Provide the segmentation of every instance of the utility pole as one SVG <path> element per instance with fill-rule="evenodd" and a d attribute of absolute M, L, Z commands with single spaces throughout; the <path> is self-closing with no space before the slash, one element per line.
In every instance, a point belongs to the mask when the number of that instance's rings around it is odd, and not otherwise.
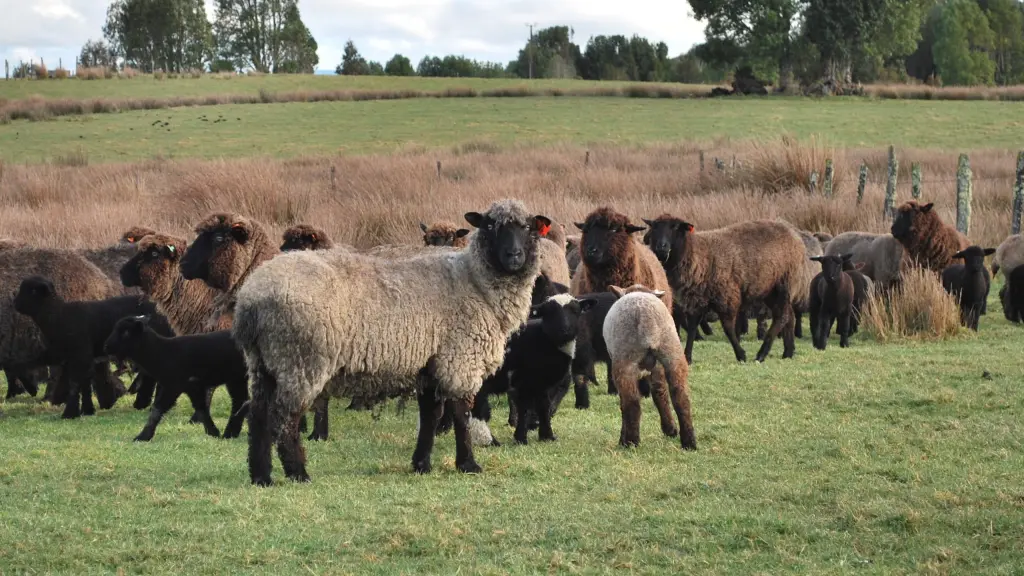
<path fill-rule="evenodd" d="M 525 24 L 530 28 L 530 37 L 528 47 L 529 71 L 529 78 L 532 79 L 533 77 L 533 28 L 538 24 L 534 23 L 529 23 Z"/>

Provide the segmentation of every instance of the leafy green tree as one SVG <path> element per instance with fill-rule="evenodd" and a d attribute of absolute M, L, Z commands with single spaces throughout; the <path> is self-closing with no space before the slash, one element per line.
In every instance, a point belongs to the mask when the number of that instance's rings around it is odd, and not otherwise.
<path fill-rule="evenodd" d="M 893 81 L 905 81 L 908 73 L 906 63 L 907 57 L 914 53 L 921 44 L 929 11 L 936 5 L 936 0 L 885 0 L 878 23 L 860 45 L 854 47 L 854 74 L 857 80 L 864 82 L 873 82 L 881 79 Z"/>
<path fill-rule="evenodd" d="M 411 76 L 415 74 L 415 70 L 413 68 L 409 59 L 401 54 L 395 54 L 386 64 L 384 68 L 385 73 L 390 76 Z"/>
<path fill-rule="evenodd" d="M 885 13 L 886 0 L 809 0 L 804 13 L 805 33 L 818 49 L 820 55 L 823 79 L 847 83 L 852 81 L 852 69 L 855 50 L 873 35 Z"/>
<path fill-rule="evenodd" d="M 380 76 L 385 75 L 385 71 L 383 65 L 376 61 L 369 61 L 367 66 L 369 75 Z"/>
<path fill-rule="evenodd" d="M 577 74 L 577 69 L 581 56 L 580 47 L 572 41 L 574 30 L 567 26 L 554 26 L 539 30 L 519 53 L 517 59 L 511 62 L 507 69 L 510 74 L 524 78 L 530 77 L 532 59 L 532 74 L 534 78 L 574 78 Z"/>
<path fill-rule="evenodd" d="M 949 0 L 943 5 L 936 33 L 936 40 L 933 46 L 933 53 L 936 67 L 945 84 L 958 85 L 993 84 L 996 65 L 990 54 L 995 44 L 995 39 L 987 17 L 974 0 Z"/>
<path fill-rule="evenodd" d="M 215 0 L 216 16 L 214 24 L 214 31 L 217 43 L 217 59 L 231 62 L 239 69 L 252 69 L 267 73 L 278 71 L 311 71 L 319 61 L 315 58 L 316 43 L 301 19 L 297 6 L 298 0 Z"/>
<path fill-rule="evenodd" d="M 104 37 L 114 52 L 126 65 L 149 73 L 157 69 L 179 72 L 189 69 L 202 69 L 212 58 L 213 38 L 210 24 L 207 19 L 203 0 L 116 0 L 108 7 L 106 23 L 103 28 Z"/>
<path fill-rule="evenodd" d="M 493 78 L 506 77 L 506 67 L 499 63 L 478 61 L 461 56 L 449 55 L 442 58 L 426 56 L 420 61 L 417 67 L 417 74 L 426 77 L 470 77 Z"/>
<path fill-rule="evenodd" d="M 344 47 L 342 61 L 336 68 L 336 74 L 343 75 L 368 75 L 370 71 L 367 61 L 361 56 L 352 40 L 348 40 Z"/>
<path fill-rule="evenodd" d="M 318 44 L 302 20 L 296 3 L 291 3 L 286 10 L 280 40 L 281 52 L 280 57 L 274 68 L 274 73 L 300 73 L 313 74 L 319 61 L 317 53 Z"/>
<path fill-rule="evenodd" d="M 116 55 L 111 47 L 101 40 L 88 40 L 82 47 L 78 60 L 78 66 L 85 68 L 95 67 L 112 68 L 116 67 Z"/>
<path fill-rule="evenodd" d="M 1001 85 L 1005 85 L 1017 83 L 1024 79 L 1024 14 L 1021 2 L 1013 0 L 988 0 L 986 14 L 993 33 L 993 54 L 995 62 L 995 82 Z"/>

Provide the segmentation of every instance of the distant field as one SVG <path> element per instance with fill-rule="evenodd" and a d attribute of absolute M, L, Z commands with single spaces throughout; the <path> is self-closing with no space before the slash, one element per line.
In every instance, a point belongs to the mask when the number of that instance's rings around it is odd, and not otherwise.
<path fill-rule="evenodd" d="M 131 161 L 156 157 L 242 157 L 258 155 L 281 157 L 343 153 L 386 153 L 420 147 L 435 148 L 482 141 L 497 145 L 527 145 L 562 142 L 578 144 L 625 144 L 732 139 L 771 138 L 786 132 L 802 137 L 817 135 L 841 147 L 873 147 L 896 146 L 951 150 L 987 148 L 1015 149 L 1021 146 L 1020 134 L 1024 132 L 1024 106 L 1014 103 L 838 99 L 816 100 L 799 98 L 680 100 L 612 98 L 474 98 L 382 101 L 233 105 L 63 117 L 43 122 L 16 121 L 0 127 L 0 158 L 9 162 L 40 162 L 81 151 L 90 162 Z M 218 81 L 204 78 L 196 83 Z"/>
<path fill-rule="evenodd" d="M 371 76 L 282 75 L 182 78 L 157 80 L 151 75 L 141 75 L 132 79 L 40 81 L 0 81 L 0 99 L 17 99 L 39 96 L 47 98 L 154 97 L 192 96 L 226 94 L 258 94 L 261 89 L 270 92 L 349 90 L 408 90 L 433 91 L 454 88 L 469 88 L 479 90 L 524 86 L 536 89 L 548 88 L 581 89 L 636 84 L 628 82 L 605 82 L 574 80 L 547 80 L 401 77 Z"/>

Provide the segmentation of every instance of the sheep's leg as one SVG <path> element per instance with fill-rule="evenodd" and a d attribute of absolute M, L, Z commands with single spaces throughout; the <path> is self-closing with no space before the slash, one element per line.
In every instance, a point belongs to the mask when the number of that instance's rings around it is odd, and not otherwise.
<path fill-rule="evenodd" d="M 801 311 L 794 309 L 794 336 L 797 338 L 803 338 L 802 323 L 802 317 L 803 315 Z"/>
<path fill-rule="evenodd" d="M 112 375 L 108 361 L 92 362 L 92 376 L 91 383 L 95 390 L 100 409 L 110 409 L 115 405 L 118 399 L 126 393 L 126 391 L 122 383 Z M 84 373 L 88 374 L 88 370 Z"/>
<path fill-rule="evenodd" d="M 270 415 L 271 403 L 277 388 L 276 378 L 267 372 L 263 366 L 258 365 L 254 371 L 254 376 L 252 384 L 252 396 L 249 406 L 249 434 L 248 465 L 252 484 L 260 486 L 269 486 L 273 484 L 271 474 L 272 469 L 271 448 L 273 437 L 273 432 L 271 428 Z"/>
<path fill-rule="evenodd" d="M 489 400 L 490 395 L 483 390 L 477 393 L 472 410 L 472 414 L 474 418 L 485 422 L 489 422 L 492 416 L 491 406 Z"/>
<path fill-rule="evenodd" d="M 508 425 L 513 428 L 517 428 L 520 417 L 518 409 L 518 393 L 514 389 L 510 389 L 506 392 L 506 396 L 509 408 Z M 528 418 L 524 421 L 528 424 Z"/>
<path fill-rule="evenodd" d="M 517 414 L 517 423 L 514 434 L 514 439 L 516 443 L 524 445 L 528 444 L 528 428 L 529 417 L 528 413 L 531 399 L 524 394 L 519 396 L 516 406 Z"/>
<path fill-rule="evenodd" d="M 651 376 L 653 381 L 652 390 L 652 397 L 659 414 L 661 427 L 663 434 L 669 437 L 675 437 L 679 432 L 673 416 L 671 402 L 669 397 L 669 393 L 664 371 L 660 364 L 654 367 Z"/>
<path fill-rule="evenodd" d="M 795 329 L 796 323 L 792 321 L 783 325 L 782 330 L 784 349 L 782 359 L 792 358 L 795 353 Z M 787 302 L 784 312 L 790 319 L 795 319 L 795 314 L 791 305 Z"/>
<path fill-rule="evenodd" d="M 82 379 L 81 395 L 82 403 L 82 415 L 87 416 L 95 415 L 96 408 L 93 402 L 93 380 L 89 378 Z"/>
<path fill-rule="evenodd" d="M 625 447 L 632 446 L 638 446 L 640 442 L 640 430 L 641 408 L 640 398 L 637 388 L 637 382 L 639 374 L 639 369 L 635 364 L 626 362 L 614 362 L 612 370 L 616 376 L 616 380 L 619 384 L 620 409 L 622 417 L 619 444 Z M 692 325 L 696 327 L 695 321 Z"/>
<path fill-rule="evenodd" d="M 713 330 L 711 326 L 706 317 L 702 317 L 700 324 L 701 329 L 705 336 L 709 336 L 713 335 Z"/>
<path fill-rule="evenodd" d="M 54 366 L 50 368 L 50 378 L 47 384 L 46 391 L 43 398 L 48 401 L 53 405 L 60 405 L 66 403 L 68 392 L 68 381 L 62 377 L 64 371 L 63 366 Z"/>
<path fill-rule="evenodd" d="M 549 402 L 548 393 L 542 392 L 534 395 L 534 409 L 537 413 L 539 417 L 539 425 L 538 436 L 540 441 L 555 441 L 558 439 L 553 432 L 552 425 L 552 411 L 553 405 Z"/>
<path fill-rule="evenodd" d="M 137 383 L 136 396 L 133 406 L 136 410 L 144 410 L 152 404 L 153 398 L 157 385 L 156 379 L 151 376 L 140 372 L 136 375 L 134 387 Z"/>
<path fill-rule="evenodd" d="M 247 378 L 233 384 L 228 384 L 228 389 L 231 396 L 231 413 L 223 435 L 225 439 L 235 438 L 239 436 L 244 420 L 249 408 L 248 399 L 248 385 Z"/>
<path fill-rule="evenodd" d="M 737 313 L 735 324 L 735 331 L 737 335 L 741 337 L 745 335 L 749 332 L 749 320 L 746 311 L 742 310 Z"/>
<path fill-rule="evenodd" d="M 762 312 L 757 315 L 757 336 L 758 340 L 764 340 L 767 333 L 765 316 L 763 312 Z"/>
<path fill-rule="evenodd" d="M 719 311 L 720 323 L 733 349 L 737 361 L 742 362 L 746 362 L 746 354 L 741 345 L 735 330 L 736 314 L 730 310 Z"/>
<path fill-rule="evenodd" d="M 220 432 L 213 421 L 206 401 L 209 395 L 207 393 L 210 389 L 201 389 L 188 392 L 188 396 L 195 410 L 195 413 L 199 413 L 200 422 L 203 426 L 206 434 L 215 437 L 220 437 Z"/>
<path fill-rule="evenodd" d="M 307 439 L 311 441 L 325 441 L 328 439 L 329 427 L 329 409 L 330 395 L 326 388 L 314 402 L 313 407 L 314 414 L 313 421 L 313 428 L 311 433 Z M 299 429 L 302 433 L 301 420 Z"/>
<path fill-rule="evenodd" d="M 548 389 L 547 393 L 542 395 L 546 400 L 546 412 L 552 417 L 557 411 L 569 389 L 571 381 L 571 375 L 567 370 L 553 389 Z"/>
<path fill-rule="evenodd" d="M 208 415 L 209 414 L 209 410 L 212 405 L 212 400 L 215 390 L 214 388 L 208 388 L 205 393 L 205 407 Z M 201 423 L 205 425 L 200 409 L 197 407 L 190 418 L 189 423 L 195 424 L 196 423 Z"/>
<path fill-rule="evenodd" d="M 4 373 L 7 383 L 7 391 L 5 399 L 11 399 L 27 390 L 19 383 L 19 374 L 16 375 L 14 370 L 10 368 L 4 368 Z"/>
<path fill-rule="evenodd" d="M 688 362 L 692 364 L 692 354 L 693 346 L 698 328 L 699 322 L 699 316 L 690 316 L 687 320 L 687 336 L 685 348 L 685 355 Z M 609 374 L 609 383 L 611 382 L 612 376 L 611 377 L 612 372 L 610 369 Z M 724 319 L 723 321 L 723 329 L 724 327 Z"/>
<path fill-rule="evenodd" d="M 586 376 L 581 374 L 575 374 L 573 377 L 573 386 L 575 399 L 575 403 L 574 407 L 577 409 L 590 409 L 589 387 L 587 381 Z"/>
<path fill-rule="evenodd" d="M 417 443 L 412 459 L 413 470 L 418 473 L 429 473 L 431 469 L 431 457 L 436 429 L 443 412 L 444 406 L 437 395 L 437 384 L 432 382 L 422 388 L 418 394 L 418 400 L 420 425 Z"/>
<path fill-rule="evenodd" d="M 696 450 L 695 434 L 692 423 L 688 384 L 687 379 L 688 367 L 683 358 L 670 359 L 666 358 L 662 360 L 662 365 L 671 394 L 672 401 L 680 426 L 680 433 L 681 447 L 686 450 Z"/>
<path fill-rule="evenodd" d="M 774 294 L 775 298 L 770 304 L 770 308 L 772 316 L 772 321 L 767 331 L 762 345 L 756 357 L 757 362 L 763 362 L 767 357 L 771 350 L 774 341 L 786 324 L 792 322 L 792 310 L 789 301 L 789 296 L 788 291 L 784 288 L 778 288 Z M 792 334 L 792 326 L 787 333 Z M 786 352 L 793 355 L 787 348 Z"/>
<path fill-rule="evenodd" d="M 175 404 L 181 392 L 177 385 L 170 386 L 163 384 L 157 392 L 146 423 L 144 427 L 134 439 L 137 442 L 148 442 L 154 437 L 156 429 L 163 417 Z"/>
<path fill-rule="evenodd" d="M 78 418 L 81 414 L 80 398 L 81 386 L 77 377 L 70 377 L 73 371 L 69 365 L 66 365 L 62 371 L 61 376 L 62 383 L 68 391 L 64 410 L 61 417 L 63 419 L 73 419 Z"/>
<path fill-rule="evenodd" d="M 442 410 L 441 415 L 436 424 L 435 431 L 435 436 L 439 436 L 444 434 L 451 430 L 454 424 L 454 417 L 451 410 L 446 407 L 442 406 Z"/>
<path fill-rule="evenodd" d="M 850 322 L 850 313 L 849 312 L 842 314 L 838 317 L 838 329 L 840 336 L 840 347 L 845 348 L 849 346 Z"/>
<path fill-rule="evenodd" d="M 455 399 L 451 403 L 454 420 L 454 427 L 456 443 L 456 466 L 459 471 L 466 473 L 479 473 L 483 470 L 474 460 L 472 440 L 469 430 L 469 422 L 471 415 L 472 401 L 465 399 Z"/>
<path fill-rule="evenodd" d="M 831 320 L 828 314 L 819 312 L 815 316 L 816 323 L 813 330 L 813 346 L 820 350 L 825 350 L 831 327 Z"/>
<path fill-rule="evenodd" d="M 278 453 L 285 473 L 288 478 L 296 482 L 310 482 L 310 478 L 305 468 L 306 456 L 302 443 L 301 434 L 299 430 L 299 422 L 305 410 L 300 410 L 292 414 L 284 415 L 285 421 L 277 442 Z"/>

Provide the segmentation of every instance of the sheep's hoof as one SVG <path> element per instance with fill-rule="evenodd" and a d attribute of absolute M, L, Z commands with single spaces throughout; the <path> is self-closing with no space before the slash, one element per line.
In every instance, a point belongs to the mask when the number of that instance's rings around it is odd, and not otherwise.
<path fill-rule="evenodd" d="M 78 410 L 66 410 L 61 414 L 61 419 L 66 419 L 66 420 L 79 418 L 81 415 Z"/>
<path fill-rule="evenodd" d="M 94 406 L 85 406 L 82 410 L 82 415 L 87 416 L 94 416 L 96 411 Z"/>
<path fill-rule="evenodd" d="M 288 478 L 293 481 L 299 483 L 308 483 L 312 481 L 310 477 L 304 470 L 296 474 L 289 475 Z"/>
<path fill-rule="evenodd" d="M 477 474 L 482 472 L 482 468 L 473 460 L 469 460 L 468 462 L 464 462 L 456 465 L 460 472 L 466 473 Z"/>
<path fill-rule="evenodd" d="M 575 408 L 579 410 L 585 410 L 590 408 L 590 403 L 588 402 L 581 402 L 577 401 L 575 404 Z"/>
<path fill-rule="evenodd" d="M 144 410 L 150 407 L 151 403 L 151 399 L 137 397 L 133 404 L 133 408 L 137 410 Z"/>
<path fill-rule="evenodd" d="M 497 439 L 492 437 L 492 442 L 488 445 L 494 447 L 499 447 L 502 445 Z"/>
<path fill-rule="evenodd" d="M 541 437 L 540 436 L 539 441 L 544 442 L 554 442 L 558 439 L 556 435 L 553 434 L 548 437 Z"/>
<path fill-rule="evenodd" d="M 193 413 L 189 421 L 190 424 L 198 424 L 203 422 L 203 421 L 198 411 Z"/>
<path fill-rule="evenodd" d="M 154 438 L 152 434 L 141 433 L 134 438 L 134 442 L 147 442 Z"/>
<path fill-rule="evenodd" d="M 414 471 L 419 474 L 426 474 L 431 472 L 432 468 L 431 461 L 428 459 L 420 461 L 414 461 L 413 464 Z"/>
<path fill-rule="evenodd" d="M 226 439 L 233 439 L 238 437 L 240 433 L 240 431 L 228 431 L 226 430 L 221 438 Z"/>
<path fill-rule="evenodd" d="M 269 487 L 273 485 L 273 480 L 268 476 L 262 476 L 258 477 L 251 478 L 251 482 L 254 486 L 263 487 Z"/>
<path fill-rule="evenodd" d="M 663 428 L 663 434 L 668 437 L 674 438 L 679 434 L 678 429 L 673 426 L 674 427 L 668 428 Z"/>
<path fill-rule="evenodd" d="M 328 437 L 327 434 L 321 434 L 317 432 L 312 432 L 307 438 L 308 441 L 326 441 Z"/>
<path fill-rule="evenodd" d="M 790 359 L 794 358 L 795 350 L 790 349 L 792 350 L 785 350 L 782 356 L 783 359 Z"/>
<path fill-rule="evenodd" d="M 620 446 L 626 448 L 639 447 L 639 439 L 631 439 L 621 438 L 619 442 Z"/>

